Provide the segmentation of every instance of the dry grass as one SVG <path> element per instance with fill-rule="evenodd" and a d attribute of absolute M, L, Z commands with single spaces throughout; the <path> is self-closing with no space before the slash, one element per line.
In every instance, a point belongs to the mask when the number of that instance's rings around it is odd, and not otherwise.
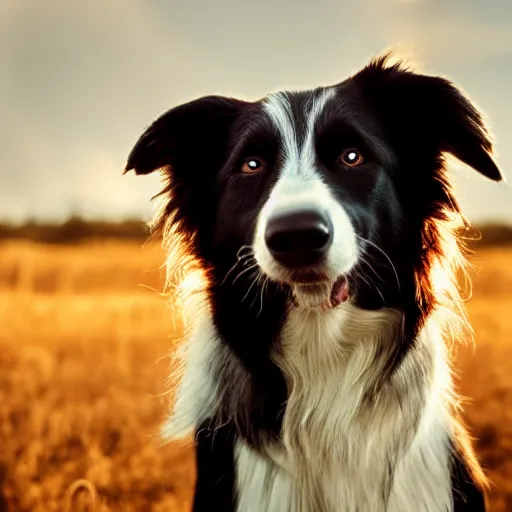
<path fill-rule="evenodd" d="M 137 284 L 144 283 L 157 289 L 162 282 L 158 268 L 163 255 L 153 244 L 142 248 L 134 244 L 106 243 L 70 248 L 15 243 L 0 245 L 0 442 L 0 510 L 5 510 L 5 500 L 13 511 L 79 511 L 94 510 L 159 511 L 189 511 L 194 474 L 191 449 L 172 445 L 162 446 L 157 435 L 168 404 L 164 385 L 170 366 L 167 355 L 173 344 L 172 331 L 180 330 L 162 298 Z M 463 394 L 472 398 L 465 410 L 474 435 L 479 438 L 478 450 L 495 485 L 491 494 L 493 512 L 512 510 L 512 378 L 508 372 L 512 355 L 512 273 L 507 264 L 512 251 L 496 250 L 482 252 L 475 260 L 482 272 L 474 277 L 474 297 L 468 305 L 477 338 L 476 348 L 459 349 L 458 364 Z"/>

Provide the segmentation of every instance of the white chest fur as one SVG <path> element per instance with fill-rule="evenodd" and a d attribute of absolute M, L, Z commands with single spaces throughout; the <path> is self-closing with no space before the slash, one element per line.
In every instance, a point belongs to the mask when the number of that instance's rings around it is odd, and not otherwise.
<path fill-rule="evenodd" d="M 282 446 L 270 448 L 267 454 L 258 454 L 240 442 L 237 447 L 237 482 L 239 498 L 238 512 L 408 512 L 413 511 L 444 512 L 452 509 L 449 463 L 449 436 L 450 420 L 447 407 L 451 385 L 450 375 L 444 357 L 442 340 L 434 325 L 427 325 L 420 334 L 416 345 L 390 383 L 371 404 L 364 398 L 379 374 L 386 358 L 386 348 L 392 343 L 401 324 L 401 314 L 391 309 L 377 312 L 364 311 L 348 306 L 324 312 L 291 311 L 283 332 L 282 351 L 274 357 L 288 379 L 289 397 L 283 423 Z"/>

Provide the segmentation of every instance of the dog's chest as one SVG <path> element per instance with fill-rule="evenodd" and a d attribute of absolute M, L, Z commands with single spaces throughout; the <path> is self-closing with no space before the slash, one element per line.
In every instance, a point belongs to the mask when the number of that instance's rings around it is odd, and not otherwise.
<path fill-rule="evenodd" d="M 304 475 L 298 477 L 295 468 L 282 466 L 288 462 L 283 457 L 279 464 L 269 456 L 258 454 L 241 442 L 236 447 L 237 494 L 238 498 L 237 512 L 409 512 L 449 512 L 453 510 L 450 476 L 447 466 L 448 451 L 444 441 L 438 436 L 430 441 L 430 445 L 416 446 L 396 470 L 388 494 L 382 486 L 383 479 L 376 460 L 373 467 L 355 469 L 341 464 L 329 472 L 326 468 L 310 467 L 305 470 L 309 472 L 306 479 L 311 479 L 310 485 L 304 485 Z"/>
<path fill-rule="evenodd" d="M 268 449 L 267 454 L 259 454 L 242 444 L 237 445 L 238 512 L 341 512 L 380 511 L 393 512 L 417 510 L 440 511 L 449 510 L 450 494 L 445 431 L 426 418 L 419 423 L 416 408 L 425 409 L 424 398 L 420 390 L 409 389 L 407 399 L 402 403 L 396 398 L 399 391 L 391 389 L 370 409 L 363 404 L 366 389 L 378 370 L 377 351 L 380 336 L 387 336 L 397 319 L 392 312 L 366 312 L 355 321 L 348 307 L 323 317 L 303 315 L 297 317 L 291 316 L 284 330 L 282 349 L 276 360 L 289 382 L 289 395 L 282 430 L 282 446 Z M 410 410 L 404 409 L 404 404 L 409 404 Z"/>

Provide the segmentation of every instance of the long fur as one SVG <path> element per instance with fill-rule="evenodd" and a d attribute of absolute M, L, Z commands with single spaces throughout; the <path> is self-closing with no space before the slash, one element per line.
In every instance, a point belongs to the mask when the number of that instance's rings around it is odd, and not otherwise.
<path fill-rule="evenodd" d="M 196 433 L 198 469 L 194 511 L 273 512 L 447 511 L 484 510 L 483 492 L 487 483 L 460 418 L 460 406 L 453 385 L 449 354 L 450 344 L 471 334 L 457 280 L 465 269 L 465 248 L 461 234 L 468 227 L 450 187 L 443 156 L 447 151 L 496 182 L 502 178 L 490 155 L 492 144 L 478 111 L 448 80 L 415 74 L 399 64 L 391 65 L 382 57 L 337 87 L 302 93 L 279 93 L 254 103 L 211 96 L 167 112 L 145 132 L 130 155 L 127 166 L 142 175 L 162 167 L 167 181 L 162 208 L 153 225 L 168 252 L 167 283 L 187 317 L 175 406 L 162 432 L 170 440 Z M 296 205 L 302 203 L 324 205 L 331 213 L 337 230 L 325 271 L 346 273 L 354 295 L 336 308 L 318 308 L 310 289 L 281 283 L 292 278 L 268 255 L 261 233 L 277 204 Z M 338 140 L 328 135 L 335 127 L 337 136 L 362 139 L 386 173 L 332 174 L 327 156 Z M 261 152 L 275 172 L 263 181 L 232 174 L 242 155 L 249 156 Z"/>

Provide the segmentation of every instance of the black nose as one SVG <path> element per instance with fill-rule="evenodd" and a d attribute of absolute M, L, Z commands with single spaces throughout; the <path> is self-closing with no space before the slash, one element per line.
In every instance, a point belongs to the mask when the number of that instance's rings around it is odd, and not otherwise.
<path fill-rule="evenodd" d="M 276 212 L 268 220 L 265 233 L 265 239 L 267 246 L 274 258 L 284 265 L 290 267 L 307 266 L 316 264 L 324 257 L 332 242 L 333 231 L 332 222 L 327 212 L 310 207 L 302 209 L 289 209 Z"/>

